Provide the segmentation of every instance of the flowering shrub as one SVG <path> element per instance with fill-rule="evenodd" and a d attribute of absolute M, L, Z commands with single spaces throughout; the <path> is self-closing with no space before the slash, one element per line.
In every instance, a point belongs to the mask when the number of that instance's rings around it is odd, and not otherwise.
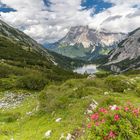
<path fill-rule="evenodd" d="M 95 113 L 87 117 L 88 122 L 87 129 L 87 138 L 85 139 L 92 140 L 123 140 L 140 139 L 140 112 L 139 108 L 135 108 L 132 104 L 129 103 L 125 106 L 119 106 L 115 105 L 104 108 L 99 108 Z"/>

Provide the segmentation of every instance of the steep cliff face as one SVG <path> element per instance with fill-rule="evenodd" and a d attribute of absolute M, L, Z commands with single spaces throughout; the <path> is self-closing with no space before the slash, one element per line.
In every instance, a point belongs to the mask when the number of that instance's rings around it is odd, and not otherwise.
<path fill-rule="evenodd" d="M 53 44 L 50 44 L 48 48 L 51 49 L 51 50 L 66 56 L 74 58 L 77 57 L 84 57 L 88 59 L 96 58 L 97 57 L 101 55 L 106 55 L 112 48 L 116 47 L 116 46 L 120 41 L 126 37 L 126 34 L 120 33 L 108 33 L 106 30 L 98 31 L 91 29 L 87 26 L 77 26 L 75 27 L 71 27 L 70 31 L 67 34 L 64 38 Z"/>
<path fill-rule="evenodd" d="M 119 44 L 117 48 L 111 53 L 107 63 L 104 66 L 107 68 L 112 69 L 110 70 L 118 72 L 121 71 L 125 71 L 131 69 L 139 69 L 140 67 L 140 28 L 137 29 L 129 34 L 129 36 Z"/>

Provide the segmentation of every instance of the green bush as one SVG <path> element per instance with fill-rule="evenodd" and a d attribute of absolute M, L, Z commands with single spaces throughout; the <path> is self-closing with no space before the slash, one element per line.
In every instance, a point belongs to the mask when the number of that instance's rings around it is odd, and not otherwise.
<path fill-rule="evenodd" d="M 103 78 L 108 76 L 112 73 L 105 71 L 100 71 L 96 73 L 96 76 L 99 78 Z"/>
<path fill-rule="evenodd" d="M 7 122 L 8 123 L 16 121 L 20 116 L 20 113 L 0 113 L 0 122 Z"/>
<path fill-rule="evenodd" d="M 124 92 L 124 90 L 130 89 L 134 89 L 136 85 L 134 84 L 136 83 L 131 83 L 126 77 L 119 75 L 115 75 L 117 76 L 109 76 L 105 81 L 105 82 L 109 89 L 113 91 L 114 92 Z"/>
<path fill-rule="evenodd" d="M 40 107 L 40 111 L 45 112 L 43 111 L 48 112 L 52 112 L 59 109 L 63 109 L 66 108 L 66 107 L 69 103 L 70 99 L 68 97 L 66 93 L 63 93 L 65 92 L 61 90 L 60 92 L 59 89 L 57 86 L 50 86 L 46 91 L 46 89 L 40 93 L 39 97 Z"/>
<path fill-rule="evenodd" d="M 101 99 L 99 103 L 99 106 L 104 106 L 104 107 L 114 104 L 120 104 L 119 100 L 118 100 L 113 97 L 105 97 Z"/>
<path fill-rule="evenodd" d="M 12 74 L 11 73 L 10 69 L 6 66 L 4 66 L 0 65 L 0 78 L 6 78 L 10 75 L 8 74 Z"/>
<path fill-rule="evenodd" d="M 7 90 L 11 89 L 15 87 L 16 87 L 16 80 L 11 78 L 2 78 L 4 79 L 0 79 L 0 89 Z"/>
<path fill-rule="evenodd" d="M 30 74 L 20 78 L 18 81 L 18 87 L 21 88 L 32 90 L 42 90 L 48 82 L 47 81 L 45 77 L 42 76 L 44 75 L 33 73 L 35 74 Z"/>

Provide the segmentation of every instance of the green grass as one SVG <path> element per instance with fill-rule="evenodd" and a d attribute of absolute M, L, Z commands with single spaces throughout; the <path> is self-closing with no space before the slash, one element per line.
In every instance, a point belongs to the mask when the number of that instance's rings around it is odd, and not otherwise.
<path fill-rule="evenodd" d="M 116 76 L 112 76 L 101 78 L 97 78 L 93 80 L 81 79 L 72 79 L 67 81 L 60 85 L 54 85 L 46 86 L 46 88 L 40 92 L 36 92 L 36 94 L 33 90 L 31 96 L 26 98 L 21 105 L 14 109 L 0 110 L 0 139 L 4 140 L 8 140 L 13 137 L 16 140 L 45 140 L 44 135 L 47 130 L 52 130 L 52 134 L 49 140 L 58 140 L 63 132 L 65 136 L 69 133 L 73 133 L 76 131 L 80 131 L 84 126 L 86 117 L 84 113 L 87 108 L 94 98 L 99 104 L 99 106 L 105 106 L 109 104 L 123 104 L 129 101 L 133 103 L 136 106 L 140 107 L 140 94 L 139 90 L 140 86 L 140 75 L 136 75 L 130 75 L 125 77 L 129 82 L 133 80 L 132 85 L 136 85 L 134 88 L 128 87 L 123 91 L 114 91 L 105 81 L 108 80 L 112 81 Z M 16 116 L 16 114 L 20 114 L 18 117 L 18 121 L 13 119 L 11 122 L 7 121 L 7 118 Z M 62 120 L 59 124 L 54 121 L 58 118 L 62 118 Z M 33 112 L 32 116 L 28 115 L 27 116 L 27 112 Z M 109 95 L 104 95 L 104 92 L 109 92 Z M 39 110 L 35 110 L 40 103 Z M 117 80 L 123 76 L 118 76 L 117 75 Z M 19 93 L 17 89 L 17 93 L 19 94 L 22 93 L 22 89 Z M 1 98 L 4 96 L 2 91 Z M 82 140 L 82 136 L 78 138 Z M 122 81 L 124 79 L 119 79 Z M 115 86 L 119 86 L 118 84 Z"/>

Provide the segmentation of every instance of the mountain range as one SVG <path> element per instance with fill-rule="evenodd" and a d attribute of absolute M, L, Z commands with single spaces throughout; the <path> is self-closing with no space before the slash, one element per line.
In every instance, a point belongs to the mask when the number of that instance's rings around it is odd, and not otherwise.
<path fill-rule="evenodd" d="M 96 61 L 101 59 L 103 64 L 98 67 L 105 69 L 110 70 L 114 72 L 121 72 L 133 69 L 139 69 L 140 65 L 140 27 L 127 35 L 123 33 L 109 33 L 104 30 L 100 31 L 100 32 L 89 28 L 88 26 L 80 26 L 72 27 L 65 37 L 57 42 L 52 44 L 47 44 L 48 50 L 31 38 L 22 32 L 10 26 L 1 20 L 0 21 L 0 49 L 2 53 L 0 53 L 0 58 L 9 62 L 9 60 L 11 64 L 13 60 L 22 65 L 23 61 L 25 63 L 33 64 L 37 63 L 42 66 L 42 62 L 48 64 L 46 65 L 60 67 L 67 70 L 84 65 L 86 63 L 93 61 L 93 59 L 96 64 Z"/>
<path fill-rule="evenodd" d="M 64 68 L 65 69 L 72 69 L 72 68 L 77 66 L 81 66 L 84 62 L 77 60 L 72 59 L 61 55 L 56 54 L 51 52 L 45 48 L 40 44 L 38 43 L 30 37 L 21 31 L 10 26 L 6 23 L 1 20 L 0 21 L 0 38 L 1 46 L 9 44 L 8 48 L 9 46 L 11 49 L 12 43 L 14 47 L 12 48 L 11 53 L 15 48 L 15 53 L 13 52 L 11 57 L 14 57 L 14 54 L 16 59 L 16 55 L 18 55 L 22 56 L 21 52 L 23 53 L 34 54 L 41 58 L 42 56 L 45 57 L 46 61 L 47 62 L 52 64 L 53 65 L 57 65 Z M 4 59 L 6 56 L 7 58 L 6 54 L 3 53 L 3 56 L 0 58 Z M 1 52 L 4 52 L 4 48 L 0 47 Z M 11 51 L 7 49 L 9 48 L 5 49 L 5 53 L 8 53 L 6 52 Z M 16 48 L 17 50 L 17 52 L 19 53 L 16 53 Z M 20 52 L 18 52 L 19 48 L 20 50 Z M 22 59 L 26 59 L 28 58 L 24 58 Z M 11 43 L 11 47 L 10 45 Z M 66 61 L 63 61 L 64 60 Z"/>
<path fill-rule="evenodd" d="M 54 51 L 62 55 L 67 56 L 73 58 L 78 58 L 88 60 L 94 60 L 108 54 L 111 50 L 115 48 L 119 42 L 123 40 L 127 35 L 123 33 L 111 33 L 104 30 L 103 29 L 99 31 L 92 29 L 91 29 L 87 26 L 78 26 L 74 27 L 71 27 L 69 31 L 64 38 L 56 42 L 51 44 L 47 44 L 46 47 L 52 51 Z"/>
<path fill-rule="evenodd" d="M 77 140 L 116 139 L 127 140 L 131 139 L 138 140 L 140 139 L 140 115 L 139 117 L 140 86 L 140 27 L 126 36 L 125 34 L 105 33 L 107 31 L 102 32 L 102 40 L 100 32 L 100 39 L 95 32 L 89 36 L 78 34 L 73 28 L 72 36 L 70 40 L 70 34 L 62 40 L 64 44 L 68 42 L 81 42 L 75 44 L 70 53 L 76 54 L 73 50 L 77 46 L 77 55 L 82 48 L 91 50 L 82 57 L 67 57 L 45 48 L 30 37 L 24 33 L 12 27 L 0 20 L 0 124 L 0 140 L 8 139 L 9 140 L 54 140 Z M 100 60 L 100 65 L 98 71 L 92 75 L 88 75 L 87 73 L 81 74 L 74 73 L 72 69 L 81 65 L 85 65 L 90 63 L 94 64 L 93 59 L 95 63 Z M 89 38 L 93 38 L 93 34 L 97 42 L 91 41 L 89 44 Z M 80 27 L 82 28 L 79 32 L 84 28 L 84 33 L 89 27 Z M 73 32 L 76 32 L 74 39 L 73 37 Z M 66 52 L 68 47 L 70 46 L 66 46 Z M 121 73 L 127 71 L 127 73 Z M 122 40 L 123 36 L 125 39 Z"/>

